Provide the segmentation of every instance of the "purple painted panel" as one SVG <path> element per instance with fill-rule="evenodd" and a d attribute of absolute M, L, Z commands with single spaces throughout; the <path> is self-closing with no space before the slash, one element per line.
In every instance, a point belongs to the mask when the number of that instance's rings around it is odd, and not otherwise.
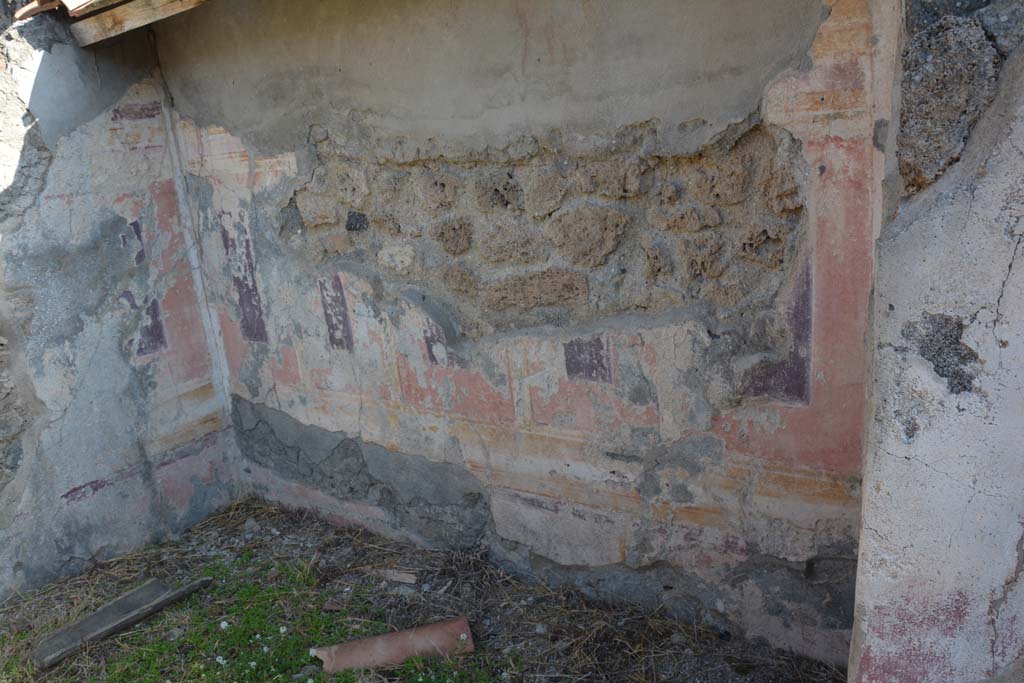
<path fill-rule="evenodd" d="M 146 306 L 145 313 L 150 321 L 141 326 L 137 355 L 142 356 L 152 354 L 167 348 L 166 336 L 161 317 L 159 302 L 155 298 Z"/>
<path fill-rule="evenodd" d="M 763 362 L 750 369 L 743 381 L 743 394 L 749 396 L 765 396 L 808 404 L 810 400 L 810 347 L 812 328 L 812 280 L 810 267 L 805 265 L 799 277 L 788 312 L 787 319 L 791 333 L 791 343 L 787 355 L 780 360 Z"/>
<path fill-rule="evenodd" d="M 161 112 L 161 103 L 156 101 L 143 103 L 128 103 L 120 105 L 114 108 L 111 115 L 111 121 L 134 120 L 142 120 L 155 118 L 160 116 Z"/>
<path fill-rule="evenodd" d="M 267 342 L 268 338 L 262 310 L 262 302 L 255 276 L 254 258 L 251 241 L 243 229 L 240 230 L 241 237 L 239 241 L 230 235 L 226 226 L 222 224 L 221 229 L 222 240 L 232 275 L 232 279 L 238 298 L 238 303 L 241 315 L 240 325 L 243 338 L 248 341 Z"/>
<path fill-rule="evenodd" d="M 129 224 L 140 246 L 140 247 L 135 256 L 135 264 L 140 265 L 144 262 L 146 254 L 142 234 L 141 225 L 139 221 L 135 220 Z M 124 240 L 122 236 L 122 243 L 124 246 Z"/>
<path fill-rule="evenodd" d="M 595 381 L 611 383 L 611 369 L 604 341 L 600 335 L 592 338 L 574 339 L 564 344 L 565 365 L 567 375 L 570 379 Z"/>
<path fill-rule="evenodd" d="M 328 330 L 328 339 L 332 348 L 353 351 L 353 339 L 344 290 L 340 277 L 336 274 L 329 280 L 321 278 L 318 283 L 324 315 Z"/>

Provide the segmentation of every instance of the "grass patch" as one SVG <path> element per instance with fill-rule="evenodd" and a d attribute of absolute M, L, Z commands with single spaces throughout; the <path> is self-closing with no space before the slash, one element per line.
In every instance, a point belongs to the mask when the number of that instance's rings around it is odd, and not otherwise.
<path fill-rule="evenodd" d="M 370 601 L 355 593 L 345 610 L 328 613 L 322 611 L 323 598 L 314 562 L 265 563 L 254 560 L 252 553 L 242 553 L 236 560 L 211 562 L 199 574 L 215 579 L 210 588 L 129 631 L 105 642 L 103 657 L 90 657 L 91 651 L 45 674 L 45 681 L 105 681 L 109 683 L 158 683 L 186 681 L 249 682 L 288 681 L 307 668 L 299 683 L 331 681 L 359 683 L 372 674 L 355 673 L 329 676 L 319 671 L 319 661 L 309 655 L 311 645 L 326 645 L 390 630 Z M 412 660 L 390 673 L 388 678 L 405 683 L 491 683 L 492 675 L 471 658 L 467 662 Z M 23 660 L 29 649 L 28 633 L 0 637 L 0 652 L 19 652 L 23 657 L 7 657 L 0 669 L 0 683 L 24 683 L 37 680 L 37 673 Z M 89 662 L 82 672 L 82 659 Z"/>
<path fill-rule="evenodd" d="M 206 596 L 195 596 L 186 604 L 162 616 L 149 628 L 169 635 L 167 640 L 154 640 L 146 630 L 119 638 L 125 651 L 112 658 L 104 674 L 111 683 L 162 683 L 167 680 L 267 681 L 288 673 L 288 677 L 311 662 L 308 651 L 311 643 L 330 643 L 350 638 L 347 613 L 327 614 L 321 612 L 315 582 L 299 567 L 287 565 L 280 567 L 251 564 L 245 555 L 236 562 L 243 566 L 231 568 L 220 563 L 212 565 L 202 573 L 215 579 Z M 266 586 L 260 578 L 276 568 L 278 576 Z"/>

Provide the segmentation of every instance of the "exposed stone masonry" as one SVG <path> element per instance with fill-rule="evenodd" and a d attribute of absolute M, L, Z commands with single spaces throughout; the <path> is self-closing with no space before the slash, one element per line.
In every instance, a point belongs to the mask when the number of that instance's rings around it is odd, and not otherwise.
<path fill-rule="evenodd" d="M 451 308 L 462 333 L 472 338 L 533 325 L 580 322 L 628 311 L 658 312 L 708 301 L 720 317 L 753 315 L 770 307 L 800 249 L 802 204 L 797 144 L 781 130 L 754 125 L 737 139 L 714 143 L 695 155 L 662 157 L 647 153 L 654 136 L 654 127 L 642 124 L 621 129 L 609 142 L 585 153 L 567 154 L 556 139 L 542 141 L 531 138 L 509 148 L 461 158 L 396 158 L 355 135 L 314 126 L 309 137 L 317 165 L 281 214 L 282 234 L 317 258 L 337 256 L 377 266 L 387 278 L 424 288 Z"/>

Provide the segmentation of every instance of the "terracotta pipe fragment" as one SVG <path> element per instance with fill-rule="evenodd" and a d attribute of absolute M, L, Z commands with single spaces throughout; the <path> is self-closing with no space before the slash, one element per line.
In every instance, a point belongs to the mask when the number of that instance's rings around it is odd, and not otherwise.
<path fill-rule="evenodd" d="M 323 661 L 323 668 L 326 673 L 338 673 L 346 670 L 396 666 L 414 657 L 449 656 L 474 652 L 474 645 L 467 618 L 461 616 L 449 620 L 392 633 L 370 637 L 331 646 L 311 649 L 310 653 Z"/>

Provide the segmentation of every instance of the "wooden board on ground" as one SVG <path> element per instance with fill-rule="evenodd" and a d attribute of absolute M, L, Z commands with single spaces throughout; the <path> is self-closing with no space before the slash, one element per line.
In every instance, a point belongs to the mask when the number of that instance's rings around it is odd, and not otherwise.
<path fill-rule="evenodd" d="M 197 7 L 208 0 L 133 0 L 87 17 L 71 24 L 70 28 L 80 46 L 86 46 Z"/>
<path fill-rule="evenodd" d="M 166 607 L 209 585 L 213 579 L 205 578 L 178 589 L 170 588 L 158 580 L 152 579 L 135 589 L 122 595 L 85 617 L 44 638 L 31 653 L 32 662 L 41 669 L 51 667 L 76 652 L 87 643 L 96 641 L 125 629 L 155 614 Z"/>
<path fill-rule="evenodd" d="M 417 577 L 414 573 L 389 569 L 372 569 L 367 572 L 385 580 L 395 582 L 407 584 L 413 584 L 417 583 Z"/>

